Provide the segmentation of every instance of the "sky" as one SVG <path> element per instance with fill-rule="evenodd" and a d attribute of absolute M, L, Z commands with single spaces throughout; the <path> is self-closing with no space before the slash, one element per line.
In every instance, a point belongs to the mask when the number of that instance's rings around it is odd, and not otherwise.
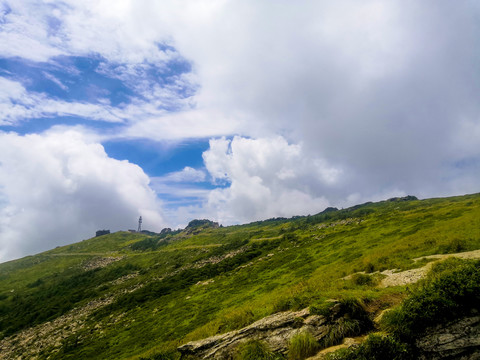
<path fill-rule="evenodd" d="M 143 217 L 143 228 L 154 231 L 184 227 L 190 220 L 207 218 L 228 225 L 276 217 L 315 214 L 332 205 L 338 208 L 410 194 L 423 198 L 480 192 L 480 3 L 475 0 L 407 0 L 264 1 L 252 0 L 0 0 L 0 263 L 92 237 L 98 229 L 123 230 L 136 228 L 139 215 Z"/>

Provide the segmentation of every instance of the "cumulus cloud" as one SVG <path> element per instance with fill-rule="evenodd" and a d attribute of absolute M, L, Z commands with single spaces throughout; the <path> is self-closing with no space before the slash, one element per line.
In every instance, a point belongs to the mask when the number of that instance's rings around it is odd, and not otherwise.
<path fill-rule="evenodd" d="M 480 123 L 478 97 L 480 78 L 476 67 L 480 60 L 478 31 L 480 8 L 471 1 L 452 2 L 379 1 L 375 0 L 363 1 L 341 0 L 333 2 L 326 1 L 285 3 L 263 6 L 257 2 L 218 2 L 211 11 L 194 19 L 188 18 L 188 8 L 183 15 L 192 21 L 188 24 L 182 22 L 174 32 L 177 49 L 195 62 L 202 88 L 196 99 L 199 105 L 217 109 L 217 113 L 234 114 L 238 124 L 235 133 L 257 138 L 281 134 L 292 144 L 302 144 L 304 153 L 311 158 L 321 157 L 337 168 L 343 169 L 342 188 L 323 194 L 333 203 L 341 202 L 355 192 L 363 199 L 376 198 L 381 194 L 410 193 L 423 197 L 478 191 L 480 186 L 478 165 L 480 138 L 473 136 Z"/>
<path fill-rule="evenodd" d="M 215 218 L 224 223 L 230 223 L 275 217 L 319 212 L 329 205 L 328 201 L 323 195 L 330 188 L 334 188 L 342 176 L 342 170 L 329 165 L 326 161 L 320 158 L 312 158 L 304 153 L 302 146 L 288 143 L 283 137 L 251 139 L 236 136 L 231 141 L 223 138 L 210 141 L 210 147 L 203 155 L 206 168 L 213 180 L 219 183 L 224 183 L 225 187 L 215 189 L 210 192 L 205 207 L 211 211 Z"/>
<path fill-rule="evenodd" d="M 93 236 L 97 229 L 125 230 L 134 226 L 139 215 L 143 216 L 145 228 L 159 231 L 165 224 L 156 194 L 149 186 L 149 179 L 140 167 L 125 161 L 120 161 L 109 158 L 101 145 L 90 140 L 79 130 L 71 129 L 67 131 L 58 131 L 52 130 L 46 133 L 21 136 L 13 133 L 0 133 L 0 260 L 6 260 L 29 253 L 33 253 Z"/>
<path fill-rule="evenodd" d="M 151 180 L 162 197 L 172 193 L 179 194 L 175 216 L 179 219 L 195 215 L 210 216 L 226 223 L 315 212 L 329 205 L 342 206 L 393 196 L 412 194 L 422 197 L 477 192 L 480 186 L 480 116 L 479 90 L 480 7 L 473 1 L 353 0 L 277 2 L 266 4 L 253 0 L 231 1 L 166 0 L 161 2 L 130 0 L 46 1 L 1 1 L 0 57 L 18 57 L 35 61 L 51 61 L 56 56 L 98 56 L 106 61 L 95 71 L 128 84 L 139 95 L 128 103 L 114 108 L 106 101 L 101 104 L 71 104 L 27 92 L 21 84 L 11 80 L 0 79 L 0 123 L 9 125 L 34 116 L 69 114 L 100 120 L 124 122 L 125 128 L 112 136 L 144 138 L 160 141 L 214 137 L 204 157 L 206 169 L 217 189 L 197 188 L 181 182 L 189 176 L 193 182 L 200 173 L 188 170 Z M 163 67 L 181 57 L 191 63 L 191 69 L 166 84 L 138 80 L 150 74 L 152 65 Z M 3 191 L 0 204 L 7 204 L 7 198 Z M 191 207 L 185 202 L 195 198 Z"/>
<path fill-rule="evenodd" d="M 341 0 L 332 3 L 327 1 L 286 3 L 263 5 L 253 1 L 213 2 L 208 5 L 195 1 L 154 3 L 149 7 L 135 7 L 134 13 L 160 32 L 171 34 L 172 43 L 181 54 L 191 60 L 200 88 L 194 99 L 195 106 L 188 111 L 153 117 L 135 124 L 126 132 L 130 136 L 151 136 L 158 140 L 215 136 L 238 134 L 255 138 L 271 137 L 280 134 L 292 144 L 302 144 L 304 153 L 313 158 L 320 157 L 344 171 L 343 188 L 323 194 L 333 202 L 340 202 L 357 192 L 363 199 L 377 198 L 381 194 L 412 193 L 422 197 L 455 194 L 460 188 L 452 178 L 474 179 L 479 171 L 470 158 L 479 159 L 480 140 L 464 129 L 477 129 L 479 122 L 480 105 L 477 100 L 480 80 L 476 67 L 480 60 L 477 16 L 480 10 L 476 4 L 468 1 L 453 4 L 449 2 L 382 1 L 374 0 L 365 1 Z M 462 192 L 478 191 L 479 183 L 470 179 Z M 466 155 L 466 143 L 476 153 Z M 464 171 L 458 171 L 458 162 L 464 164 Z"/>

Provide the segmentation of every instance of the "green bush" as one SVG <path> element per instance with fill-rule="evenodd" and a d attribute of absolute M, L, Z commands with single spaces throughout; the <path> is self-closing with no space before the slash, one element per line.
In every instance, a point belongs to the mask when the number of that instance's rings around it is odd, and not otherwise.
<path fill-rule="evenodd" d="M 376 269 L 375 270 L 375 265 L 370 262 L 369 261 L 366 265 L 365 263 L 365 268 L 364 268 L 366 273 L 373 273 Z"/>
<path fill-rule="evenodd" d="M 480 261 L 472 262 L 454 260 L 449 260 L 434 268 L 438 273 L 433 272 L 425 282 L 415 290 L 412 295 L 399 307 L 384 315 L 383 324 L 386 330 L 392 332 L 404 341 L 411 341 L 415 335 L 421 332 L 427 327 L 443 323 L 468 313 L 480 304 Z"/>
<path fill-rule="evenodd" d="M 439 252 L 445 254 L 462 252 L 467 250 L 467 244 L 465 240 L 464 239 L 454 238 L 448 243 L 439 247 Z"/>
<path fill-rule="evenodd" d="M 356 285 L 361 286 L 365 286 L 374 285 L 373 277 L 372 276 L 360 273 L 356 273 L 351 276 L 351 281 Z"/>
<path fill-rule="evenodd" d="M 345 337 L 359 335 L 362 331 L 361 323 L 355 319 L 349 319 L 341 318 L 332 325 L 330 327 L 327 334 L 323 339 L 323 347 L 329 347 L 341 343 Z"/>
<path fill-rule="evenodd" d="M 344 298 L 339 303 L 340 307 L 339 312 L 336 316 L 340 316 L 330 327 L 328 332 L 324 338 L 322 346 L 327 347 L 338 344 L 346 337 L 359 335 L 371 329 L 373 325 L 363 304 L 360 300 L 353 298 Z"/>
<path fill-rule="evenodd" d="M 139 360 L 178 360 L 180 357 L 179 353 L 175 351 L 171 350 L 172 351 L 161 351 L 147 357 L 140 357 Z"/>
<path fill-rule="evenodd" d="M 327 354 L 327 360 L 403 360 L 414 359 L 410 354 L 409 348 L 407 345 L 396 340 L 390 336 L 381 336 L 372 334 L 367 339 L 367 340 L 357 347 L 353 347 L 342 349 L 328 355 Z"/>
<path fill-rule="evenodd" d="M 311 333 L 307 332 L 301 332 L 291 337 L 288 350 L 288 359 L 293 360 L 301 360 L 313 355 L 318 351 L 319 347 L 318 343 Z"/>

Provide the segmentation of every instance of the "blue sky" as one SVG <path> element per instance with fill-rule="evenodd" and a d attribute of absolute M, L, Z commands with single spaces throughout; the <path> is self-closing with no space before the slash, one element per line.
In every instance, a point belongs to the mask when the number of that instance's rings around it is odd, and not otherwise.
<path fill-rule="evenodd" d="M 123 230 L 134 227 L 141 214 L 146 228 L 159 232 L 163 227 L 181 228 L 194 218 L 208 218 L 226 225 L 274 217 L 313 214 L 329 206 L 345 207 L 363 202 L 410 194 L 420 197 L 446 196 L 480 191 L 480 138 L 479 7 L 474 1 L 413 1 L 353 0 L 260 3 L 248 0 L 192 1 L 74 0 L 0 0 L 0 262 L 91 237 L 97 229 Z"/>

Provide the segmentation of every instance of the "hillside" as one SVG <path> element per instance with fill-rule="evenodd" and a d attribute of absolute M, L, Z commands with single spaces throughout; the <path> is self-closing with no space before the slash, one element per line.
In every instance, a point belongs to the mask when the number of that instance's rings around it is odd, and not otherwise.
<path fill-rule="evenodd" d="M 479 281 L 462 286 L 461 279 L 475 279 L 480 265 L 474 260 L 447 260 L 437 265 L 442 254 L 468 253 L 470 258 L 477 259 L 480 246 L 480 194 L 447 198 L 418 200 L 413 197 L 397 198 L 375 203 L 368 203 L 341 210 L 330 208 L 317 215 L 287 219 L 272 219 L 239 226 L 220 227 L 214 223 L 198 221 L 181 231 L 166 231 L 161 234 L 150 234 L 119 232 L 94 238 L 0 265 L 0 359 L 176 359 L 180 357 L 177 347 L 216 335 L 232 332 L 279 313 L 292 314 L 303 324 L 312 314 L 338 320 L 335 316 L 349 316 L 356 321 L 354 326 L 330 336 L 331 341 L 314 345 L 316 350 L 339 343 L 345 337 L 365 335 L 380 330 L 393 335 L 391 348 L 400 352 L 412 344 L 412 334 L 426 330 L 404 314 L 431 315 L 424 323 L 432 327 L 477 310 L 474 305 L 480 298 Z M 425 293 L 445 283 L 449 275 L 449 288 L 468 289 L 446 300 L 447 305 L 439 308 L 453 316 L 438 316 L 437 310 L 422 312 L 408 304 L 411 298 L 430 299 Z M 396 306 L 384 322 L 374 321 L 384 310 Z M 412 284 L 429 272 L 428 281 L 418 288 Z M 268 358 L 283 358 L 285 351 L 281 351 Z M 343 351 L 337 358 L 352 356 Z M 409 328 L 402 328 L 398 323 L 411 324 Z M 308 308 L 310 313 L 298 313 Z M 442 294 L 449 293 L 442 287 Z"/>

